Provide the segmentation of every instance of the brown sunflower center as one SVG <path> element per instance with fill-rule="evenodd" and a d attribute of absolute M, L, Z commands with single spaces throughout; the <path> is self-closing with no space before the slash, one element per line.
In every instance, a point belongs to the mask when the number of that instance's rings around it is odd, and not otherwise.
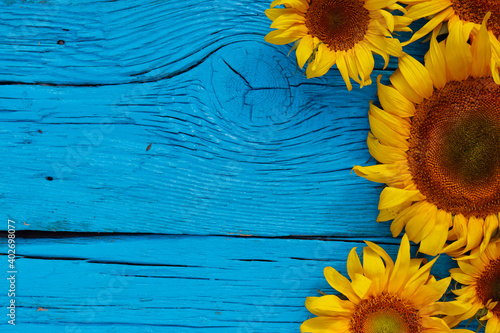
<path fill-rule="evenodd" d="M 496 36 L 500 35 L 500 1 L 496 0 L 451 0 L 453 8 L 461 20 L 481 24 L 485 15 L 486 15 L 489 10 L 492 14 L 490 18 L 487 23 L 487 27 L 494 32 Z"/>
<path fill-rule="evenodd" d="M 485 269 L 478 279 L 476 283 L 476 292 L 479 298 L 485 306 L 489 300 L 496 302 L 500 301 L 500 259 L 497 260 L 490 262 L 490 264 L 485 267 Z M 497 304 L 492 310 L 496 314 L 494 315 L 500 316 L 500 304 Z"/>
<path fill-rule="evenodd" d="M 368 24 L 370 19 L 369 12 L 364 6 L 364 1 L 360 0 L 311 0 L 309 8 L 306 14 L 306 25 L 312 35 L 318 38 L 331 49 L 336 51 L 351 49 L 357 43 L 363 39 L 368 28 Z"/>
<path fill-rule="evenodd" d="M 417 310 L 412 307 L 409 303 L 394 295 L 382 293 L 384 294 L 364 300 L 358 304 L 350 321 L 351 331 L 354 333 L 419 333 L 424 331 L 420 323 L 420 317 Z"/>
<path fill-rule="evenodd" d="M 427 200 L 442 209 L 455 215 L 462 214 L 466 217 L 474 216 L 480 218 L 500 212 L 500 87 L 490 78 L 469 78 L 461 82 L 454 81 L 447 83 L 443 88 L 434 91 L 432 96 L 417 106 L 415 115 L 412 119 L 412 124 L 409 143 L 408 159 L 410 171 L 419 191 L 426 196 Z"/>

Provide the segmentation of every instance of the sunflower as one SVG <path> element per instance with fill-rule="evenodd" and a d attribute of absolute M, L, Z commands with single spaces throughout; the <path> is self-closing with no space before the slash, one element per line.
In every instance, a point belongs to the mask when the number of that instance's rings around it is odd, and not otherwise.
<path fill-rule="evenodd" d="M 353 170 L 359 175 L 373 181 L 387 184 L 380 196 L 378 221 L 392 221 L 391 230 L 395 238 L 404 228 L 411 241 L 420 244 L 420 251 L 430 255 L 435 255 L 443 252 L 453 256 L 461 255 L 480 245 L 480 254 L 489 242 L 492 234 L 499 227 L 500 197 L 500 80 L 497 67 L 492 75 L 490 67 L 490 43 L 486 26 L 487 14 L 476 39 L 469 46 L 460 29 L 452 30 L 447 40 L 438 43 L 436 39 L 440 26 L 434 30 L 429 51 L 425 56 L 425 66 L 406 54 L 399 58 L 399 67 L 390 78 L 392 86 L 385 86 L 378 81 L 378 94 L 383 110 L 370 103 L 369 119 L 371 130 L 367 141 L 370 152 L 381 164 L 365 167 L 355 166 Z"/>
<path fill-rule="evenodd" d="M 347 269 L 351 282 L 332 267 L 326 267 L 324 273 L 329 285 L 347 297 L 346 301 L 332 294 L 320 297 L 308 297 L 305 304 L 308 310 L 318 316 L 307 320 L 301 326 L 301 332 L 324 333 L 328 332 L 349 333 L 401 332 L 408 333 L 433 332 L 471 332 L 467 330 L 451 330 L 444 320 L 436 316 L 460 316 L 471 307 L 466 303 L 457 301 L 449 302 L 437 302 L 446 291 L 451 281 L 451 277 L 437 281 L 429 272 L 437 258 L 422 266 L 423 259 L 410 259 L 410 247 L 408 237 L 404 234 L 395 264 L 383 249 L 374 243 L 366 242 L 368 246 L 363 249 L 363 266 L 354 248 L 350 251 L 347 261 Z"/>
<path fill-rule="evenodd" d="M 361 87 L 371 84 L 370 75 L 374 67 L 373 52 L 380 55 L 384 58 L 386 67 L 389 60 L 389 55 L 398 56 L 402 55 L 402 48 L 398 40 L 391 37 L 392 31 L 411 31 L 407 26 L 411 23 L 411 19 L 400 16 L 394 16 L 384 8 L 392 10 L 405 10 L 394 0 L 276 0 L 271 3 L 271 9 L 266 10 L 267 17 L 273 21 L 271 28 L 279 29 L 270 32 L 265 38 L 267 42 L 279 45 L 295 42 L 297 61 L 301 69 L 307 63 L 306 78 L 322 76 L 335 64 L 339 70 L 349 90 L 353 89 L 349 77 L 359 83 Z M 273 8 L 281 5 L 285 8 Z"/>
<path fill-rule="evenodd" d="M 425 17 L 430 17 L 429 22 L 412 36 L 412 38 L 407 42 L 401 44 L 406 45 L 426 35 L 443 22 L 447 22 L 447 26 L 448 31 L 455 31 L 460 30 L 463 35 L 469 37 L 476 38 L 479 32 L 483 19 L 488 12 L 491 12 L 491 17 L 488 22 L 488 34 L 491 44 L 491 61 L 500 62 L 500 1 L 496 0 L 399 0 L 402 3 L 409 5 L 405 8 L 408 12 L 404 15 L 412 20 L 416 20 Z"/>
<path fill-rule="evenodd" d="M 471 305 L 469 310 L 461 315 L 449 316 L 444 320 L 452 324 L 454 324 L 478 314 L 481 320 L 487 320 L 485 333 L 495 333 L 500 332 L 500 287 L 498 283 L 500 279 L 500 242 L 496 242 L 488 245 L 483 253 L 477 258 L 471 259 L 464 261 L 458 261 L 459 267 L 451 270 L 450 269 L 451 277 L 458 282 L 463 285 L 462 288 L 452 291 L 458 296 L 457 300 L 469 303 Z"/>

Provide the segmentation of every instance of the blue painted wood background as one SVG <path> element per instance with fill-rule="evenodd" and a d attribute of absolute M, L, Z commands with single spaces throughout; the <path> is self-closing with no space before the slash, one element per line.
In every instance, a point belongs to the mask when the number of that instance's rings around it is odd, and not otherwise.
<path fill-rule="evenodd" d="M 2 0 L 0 4 L 0 164 L 0 229 L 6 231 L 8 218 L 17 222 L 17 326 L 9 326 L 5 314 L 1 313 L 0 332 L 296 332 L 309 315 L 304 306 L 305 297 L 331 291 L 321 273 L 329 265 L 344 273 L 348 251 L 366 240 L 378 241 L 393 257 L 400 241 L 390 236 L 389 224 L 375 224 L 380 186 L 351 174 L 352 165 L 373 163 L 366 147 L 368 102 L 376 99 L 376 84 L 348 93 L 338 71 L 334 69 L 323 77 L 309 80 L 296 67 L 294 54 L 287 56 L 290 47 L 264 43 L 271 22 L 263 15 L 270 1 L 235 1 L 53 0 L 40 1 Z M 385 71 L 379 57 L 372 78 L 383 73 L 385 81 L 398 64 L 394 58 Z M 427 43 L 411 45 L 404 50 L 422 60 Z M 452 264 L 444 258 L 434 274 L 445 276 Z M 2 309 L 8 304 L 6 279 L 0 289 Z M 7 271 L 6 232 L 1 241 L 3 265 Z"/>

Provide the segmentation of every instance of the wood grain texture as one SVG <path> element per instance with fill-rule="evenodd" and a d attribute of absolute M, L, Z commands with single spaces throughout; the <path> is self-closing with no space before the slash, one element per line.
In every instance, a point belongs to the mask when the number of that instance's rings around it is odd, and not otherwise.
<path fill-rule="evenodd" d="M 63 333 L 72 332 L 256 332 L 296 332 L 301 322 L 310 316 L 304 305 L 305 297 L 319 295 L 317 288 L 327 293 L 335 293 L 327 283 L 322 273 L 325 266 L 332 266 L 346 275 L 346 259 L 351 247 L 357 247 L 360 254 L 364 243 L 355 238 L 346 241 L 339 239 L 324 240 L 266 239 L 251 237 L 163 236 L 122 236 L 60 239 L 18 239 L 18 246 L 18 321 L 17 332 L 23 331 Z M 370 238 L 383 246 L 394 259 L 398 241 L 391 238 Z M 443 255 L 431 273 L 442 277 L 446 275 L 449 264 Z M 37 311 L 40 307 L 48 311 Z"/>
<path fill-rule="evenodd" d="M 153 1 L 135 0 L 124 1 L 80 0 L 47 0 L 43 1 L 3 0 L 0 27 L 0 53 L 4 70 L 0 73 L 0 81 L 72 85 L 114 85 L 122 83 L 160 81 L 188 71 L 203 63 L 220 49 L 233 58 L 239 58 L 241 54 L 228 52 L 225 48 L 236 44 L 245 45 L 245 49 L 257 43 L 264 43 L 264 37 L 270 30 L 270 22 L 263 12 L 269 7 L 270 1 L 246 1 L 209 0 L 200 2 L 191 0 L 177 1 L 157 0 Z M 413 53 L 420 48 L 417 43 L 407 47 L 407 52 Z M 294 72 L 294 66 L 286 66 L 286 72 Z M 288 52 L 289 45 L 276 48 Z M 393 59 L 390 69 L 394 69 L 397 63 Z M 381 68 L 382 63 L 378 57 L 377 67 Z M 57 43 L 64 40 L 63 46 Z"/>
<path fill-rule="evenodd" d="M 46 230 L 147 232 L 216 234 L 227 233 L 264 234 L 300 234 L 333 233 L 339 226 L 352 221 L 351 211 L 356 211 L 357 219 L 374 221 L 379 189 L 349 172 L 353 165 L 366 162 L 370 158 L 365 146 L 368 125 L 363 106 L 367 105 L 369 97 L 356 91 L 354 101 L 340 104 L 339 98 L 329 94 L 329 85 L 297 84 L 298 88 L 270 89 L 268 99 L 276 101 L 275 112 L 264 107 L 244 109 L 244 100 L 236 101 L 240 96 L 229 98 L 227 91 L 214 101 L 211 93 L 200 91 L 195 98 L 175 91 L 189 88 L 193 83 L 170 80 L 165 86 L 152 85 L 120 107 L 116 100 L 128 90 L 114 87 L 96 88 L 53 88 L 30 86 L 23 100 L 15 99 L 17 86 L 10 86 L 14 91 L 3 90 L 5 105 L 15 111 L 4 113 L 3 119 L 8 125 L 2 132 L 6 145 L 1 148 L 8 157 L 3 170 L 10 172 L 3 191 L 11 193 L 0 199 L 5 209 L 2 213 L 15 220 L 30 223 L 30 229 Z M 21 103 L 37 103 L 26 113 L 17 111 Z M 353 229 L 343 231 L 356 233 L 370 231 L 353 225 Z M 228 108 L 218 108 L 213 102 L 230 104 Z M 232 71 L 224 64 L 228 72 L 226 78 L 231 78 Z"/>
<path fill-rule="evenodd" d="M 366 115 L 368 102 L 376 97 L 374 85 L 350 93 L 348 99 L 342 97 L 346 90 L 335 70 L 322 79 L 308 81 L 300 74 L 284 74 L 294 63 L 275 47 L 259 43 L 227 47 L 227 52 L 214 53 L 211 58 L 189 72 L 156 82 L 93 87 L 59 87 L 35 85 L 7 85 L 0 92 L 2 129 L 0 135 L 5 143 L 0 149 L 6 158 L 2 169 L 9 182 L 1 184 L 2 217 L 27 222 L 34 230 L 144 232 L 204 234 L 242 233 L 263 235 L 318 234 L 369 235 L 377 229 L 371 222 L 360 227 L 351 220 L 375 221 L 379 187 L 357 177 L 349 172 L 355 164 L 364 164 L 370 159 L 365 142 L 369 127 Z M 241 54 L 237 59 L 227 54 Z"/>
<path fill-rule="evenodd" d="M 0 29 L 5 32 L 0 43 L 0 62 L 6 70 L 0 74 L 0 137 L 3 143 L 0 152 L 5 157 L 1 177 L 10 181 L 0 184 L 1 220 L 9 218 L 31 224 L 25 229 L 62 231 L 143 232 L 175 234 L 330 235 L 371 235 L 381 230 L 374 224 L 379 186 L 352 175 L 351 168 L 370 159 L 365 142 L 369 127 L 366 115 L 369 101 L 376 98 L 376 85 L 352 91 L 349 96 L 337 69 L 322 78 L 307 80 L 296 67 L 294 55 L 287 57 L 289 46 L 267 45 L 263 39 L 271 24 L 263 13 L 269 3 L 265 1 L 231 3 L 219 0 L 205 2 L 143 1 L 49 1 L 41 3 L 6 1 L 0 17 Z M 385 74 L 385 80 L 390 71 L 375 71 L 372 75 Z"/>

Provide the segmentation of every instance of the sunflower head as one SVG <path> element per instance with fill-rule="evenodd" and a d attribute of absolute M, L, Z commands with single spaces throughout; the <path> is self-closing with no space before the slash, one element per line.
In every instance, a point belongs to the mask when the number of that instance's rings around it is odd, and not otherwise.
<path fill-rule="evenodd" d="M 387 67 L 389 55 L 400 56 L 402 51 L 399 41 L 391 37 L 392 31 L 410 31 L 407 26 L 412 20 L 401 16 L 393 16 L 387 9 L 393 10 L 398 9 L 403 10 L 401 6 L 397 5 L 395 0 L 276 0 L 271 3 L 271 9 L 266 10 L 266 14 L 273 22 L 270 27 L 277 29 L 269 33 L 265 38 L 268 42 L 279 45 L 295 42 L 296 53 L 298 65 L 302 68 L 307 64 L 306 74 L 308 78 L 323 76 L 335 63 L 350 91 L 352 87 L 350 77 L 362 86 L 371 84 L 370 75 L 374 67 L 373 52 L 383 56 Z"/>
<path fill-rule="evenodd" d="M 430 17 L 429 22 L 413 35 L 411 39 L 402 45 L 406 45 L 426 35 L 444 23 L 443 30 L 457 35 L 461 35 L 466 39 L 486 38 L 490 40 L 490 44 L 488 52 L 489 58 L 487 63 L 500 63 L 500 2 L 496 0 L 401 0 L 400 3 L 407 4 L 405 17 L 412 20 L 415 20 L 426 17 Z M 486 26 L 486 30 L 482 37 L 478 37 L 485 16 L 491 15 Z"/>
<path fill-rule="evenodd" d="M 500 332 L 500 242 L 495 242 L 488 245 L 483 253 L 474 258 L 459 261 L 459 268 L 451 269 L 451 277 L 462 285 L 462 288 L 452 291 L 459 296 L 457 300 L 471 304 L 469 310 L 462 314 L 449 316 L 444 320 L 451 324 L 455 324 L 463 320 L 475 317 L 480 320 L 486 321 L 486 332 Z"/>
<path fill-rule="evenodd" d="M 301 326 L 301 332 L 376 333 L 384 332 L 395 333 L 418 333 L 430 331 L 441 332 L 452 332 L 444 320 L 438 317 L 443 315 L 458 316 L 469 310 L 469 305 L 460 301 L 446 302 L 438 302 L 448 288 L 451 278 L 447 278 L 437 281 L 429 272 L 437 258 L 423 265 L 423 259 L 410 259 L 410 248 L 408 239 L 405 234 L 402 239 L 396 262 L 379 246 L 370 242 L 365 242 L 368 246 L 363 249 L 363 265 L 356 252 L 356 248 L 352 249 L 347 260 L 347 269 L 351 282 L 331 267 L 325 268 L 324 273 L 329 284 L 348 299 L 343 300 L 334 295 L 307 298 L 306 305 L 309 311 L 318 316 L 307 320 Z"/>
<path fill-rule="evenodd" d="M 368 139 L 369 152 L 382 164 L 368 167 L 354 167 L 355 173 L 370 180 L 388 184 L 381 193 L 379 221 L 393 220 L 391 231 L 395 237 L 405 228 L 410 240 L 420 244 L 420 252 L 433 255 L 445 252 L 456 257 L 479 246 L 482 252 L 499 225 L 498 215 L 500 211 L 500 78 L 498 74 L 498 65 L 490 62 L 491 45 L 486 27 L 487 15 L 477 36 L 469 45 L 461 30 L 451 31 L 447 40 L 438 43 L 436 37 L 440 27 L 435 28 L 429 52 L 425 56 L 425 66 L 406 54 L 400 58 L 399 67 L 390 78 L 392 86 L 385 86 L 378 81 L 378 95 L 383 109 L 370 105 L 369 117 L 371 129 Z"/>

